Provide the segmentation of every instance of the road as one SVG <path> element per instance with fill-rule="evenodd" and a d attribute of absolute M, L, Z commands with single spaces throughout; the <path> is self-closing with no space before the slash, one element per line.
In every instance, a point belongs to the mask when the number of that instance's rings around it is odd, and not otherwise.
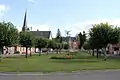
<path fill-rule="evenodd" d="M 35 74 L 31 73 L 33 74 L 29 73 L 19 74 L 15 74 L 11 73 L 13 74 L 10 73 L 6 74 L 0 73 L 0 80 L 120 80 L 120 69 L 119 71 L 115 70 L 117 71 L 87 71 L 81 72 L 67 73 L 57 73 L 43 74 Z"/>

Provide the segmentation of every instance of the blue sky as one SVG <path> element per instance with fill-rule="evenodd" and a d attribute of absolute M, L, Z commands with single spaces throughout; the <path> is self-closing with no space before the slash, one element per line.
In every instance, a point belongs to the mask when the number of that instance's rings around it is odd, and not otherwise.
<path fill-rule="evenodd" d="M 91 23 L 92 24 L 103 22 L 109 22 L 110 24 L 119 25 L 120 25 L 120 5 L 120 1 L 118 0 L 0 0 L 0 21 L 6 20 L 4 21 L 10 21 L 17 26 L 19 30 L 22 28 L 24 14 L 26 7 L 28 12 L 27 17 L 27 23 L 29 27 L 32 26 L 33 30 L 39 29 L 40 30 L 52 30 L 53 36 L 56 36 L 57 29 L 60 28 L 61 32 L 64 37 L 65 33 L 65 30 L 71 30 L 71 34 L 75 35 L 76 34 L 81 31 L 85 30 L 86 31 L 91 27 Z"/>

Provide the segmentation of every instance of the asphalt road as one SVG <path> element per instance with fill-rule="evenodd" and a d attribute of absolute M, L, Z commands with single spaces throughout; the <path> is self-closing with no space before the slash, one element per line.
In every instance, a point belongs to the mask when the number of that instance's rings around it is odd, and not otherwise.
<path fill-rule="evenodd" d="M 120 80 L 120 69 L 119 71 L 115 70 L 117 71 L 87 71 L 83 72 L 69 73 L 57 73 L 43 74 L 35 74 L 31 73 L 19 74 L 12 74 L 14 73 L 10 74 L 12 73 L 8 74 L 10 73 L 6 74 L 0 73 L 0 80 Z"/>

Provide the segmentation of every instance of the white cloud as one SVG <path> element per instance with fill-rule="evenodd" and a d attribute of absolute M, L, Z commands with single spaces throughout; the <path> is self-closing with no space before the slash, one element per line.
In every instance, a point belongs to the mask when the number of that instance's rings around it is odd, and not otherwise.
<path fill-rule="evenodd" d="M 10 8 L 10 7 L 4 4 L 0 4 L 0 17 L 2 17 Z"/>
<path fill-rule="evenodd" d="M 107 22 L 112 25 L 113 25 L 117 26 L 115 25 L 120 26 L 120 19 L 100 19 L 98 20 L 89 20 L 81 22 L 77 22 L 70 25 L 66 27 L 68 30 L 72 30 L 71 31 L 72 36 L 74 36 L 80 32 L 84 31 L 83 30 L 87 32 L 88 32 L 89 29 L 92 28 L 92 24 L 98 24 L 102 22 L 102 23 L 106 23 Z"/>
<path fill-rule="evenodd" d="M 37 1 L 35 0 L 28 0 L 29 2 L 34 3 Z"/>

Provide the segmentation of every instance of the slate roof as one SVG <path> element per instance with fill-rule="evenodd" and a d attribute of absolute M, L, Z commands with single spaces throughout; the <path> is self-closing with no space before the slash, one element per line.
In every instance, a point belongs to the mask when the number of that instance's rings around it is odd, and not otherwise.
<path fill-rule="evenodd" d="M 69 37 L 62 37 L 62 41 L 69 41 Z M 71 37 L 72 42 L 73 40 L 76 41 L 76 37 Z"/>
<path fill-rule="evenodd" d="M 51 31 L 30 31 L 35 37 L 39 37 L 48 38 L 49 40 L 51 33 Z"/>

